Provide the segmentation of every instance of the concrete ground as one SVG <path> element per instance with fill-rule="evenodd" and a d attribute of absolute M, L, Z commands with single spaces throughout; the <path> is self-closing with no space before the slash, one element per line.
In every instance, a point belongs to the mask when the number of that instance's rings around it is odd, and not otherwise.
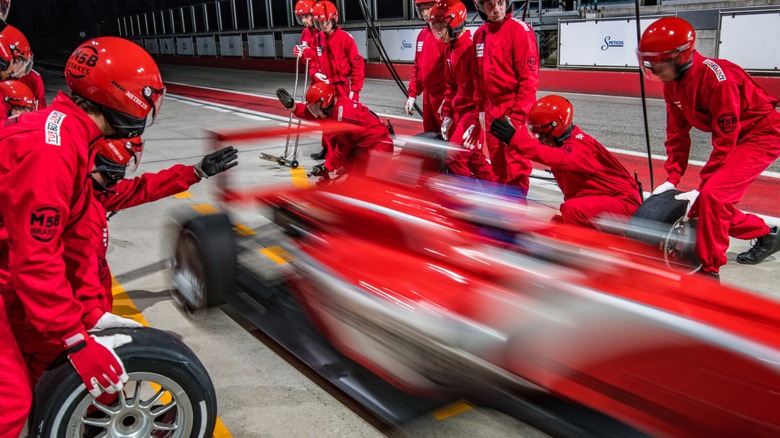
<path fill-rule="evenodd" d="M 171 282 L 168 268 L 176 233 L 173 218 L 202 204 L 217 205 L 210 187 L 213 181 L 203 181 L 190 189 L 184 196 L 168 198 L 121 212 L 110 219 L 110 244 L 108 258 L 114 276 L 152 326 L 175 333 L 196 352 L 210 373 L 217 392 L 220 418 L 231 434 L 236 437 L 311 436 L 353 437 L 388 436 L 513 436 L 538 437 L 544 434 L 506 415 L 487 409 L 455 408 L 447 415 L 427 415 L 401 428 L 389 428 L 368 417 L 341 394 L 335 392 L 293 359 L 286 356 L 271 342 L 259 335 L 239 317 L 231 318 L 229 309 L 215 309 L 192 317 L 183 313 L 170 298 Z M 208 152 L 205 131 L 277 125 L 284 122 L 259 115 L 252 115 L 182 100 L 172 95 L 166 97 L 162 114 L 144 137 L 147 143 L 139 172 L 156 172 L 178 163 L 193 164 Z M 290 75 L 163 66 L 165 80 L 270 95 L 279 86 L 293 87 Z M 257 158 L 260 152 L 278 154 L 284 147 L 284 138 L 240 147 L 239 166 L 230 171 L 234 179 L 254 184 L 292 184 L 291 169 Z M 722 281 L 778 300 L 779 260 L 776 256 L 757 266 L 744 266 L 733 262 L 735 255 L 749 247 L 748 242 L 733 241 L 729 251 L 730 263 L 722 269 Z M 575 105 L 583 115 L 595 114 L 613 105 L 624 109 L 608 112 L 609 123 L 599 123 L 605 134 L 628 143 L 635 143 L 640 119 L 628 114 L 628 108 L 635 112 L 636 101 L 604 96 L 577 96 Z M 395 85 L 384 81 L 368 80 L 361 98 L 375 111 L 399 114 L 404 101 Z M 560 193 L 552 183 L 534 180 L 529 197 L 554 207 L 561 202 Z M 302 168 L 308 169 L 315 164 L 307 155 L 319 149 L 319 137 L 307 136 L 302 139 L 300 159 Z M 239 220 L 252 227 L 268 222 L 254 210 L 237 214 Z M 61 78 L 53 73 L 43 71 L 49 91 L 65 86 Z M 663 120 L 655 114 L 653 124 L 662 134 Z M 660 102 L 650 102 L 654 112 L 663 110 Z M 120 309 L 131 314 L 132 308 Z"/>

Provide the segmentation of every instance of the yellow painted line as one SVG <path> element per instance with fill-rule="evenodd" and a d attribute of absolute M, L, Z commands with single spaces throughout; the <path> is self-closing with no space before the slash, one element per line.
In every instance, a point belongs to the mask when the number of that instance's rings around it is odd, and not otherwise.
<path fill-rule="evenodd" d="M 239 235 L 246 236 L 254 235 L 256 234 L 253 230 L 243 224 L 237 223 L 233 225 L 233 226 L 235 230 Z"/>
<path fill-rule="evenodd" d="M 258 251 L 278 264 L 285 264 L 295 260 L 294 256 L 293 256 L 279 246 L 275 246 L 273 247 L 263 248 Z"/>
<path fill-rule="evenodd" d="M 215 214 L 220 213 L 220 210 L 208 204 L 200 204 L 198 205 L 192 206 L 192 209 L 201 214 L 206 215 Z"/>
<path fill-rule="evenodd" d="M 469 402 L 464 400 L 459 401 L 451 404 L 441 408 L 433 412 L 432 415 L 438 420 L 443 420 L 450 417 L 457 415 L 470 410 L 474 408 L 474 405 Z"/>
<path fill-rule="evenodd" d="M 312 186 L 309 182 L 306 173 L 305 168 L 300 167 L 293 169 L 291 167 L 290 171 L 292 178 L 292 182 L 295 187 L 302 188 L 309 188 Z"/>
<path fill-rule="evenodd" d="M 122 287 L 112 275 L 113 313 L 126 318 L 132 319 L 140 323 L 145 327 L 149 327 L 149 323 L 138 309 Z M 213 438 L 232 438 L 232 435 L 218 416 L 215 425 L 215 429 L 213 434 Z M 162 400 L 166 404 L 170 399 L 170 393 L 165 393 Z"/>
<path fill-rule="evenodd" d="M 188 198 L 192 197 L 192 194 L 190 192 L 186 191 L 179 193 L 173 195 L 175 198 L 180 199 Z"/>

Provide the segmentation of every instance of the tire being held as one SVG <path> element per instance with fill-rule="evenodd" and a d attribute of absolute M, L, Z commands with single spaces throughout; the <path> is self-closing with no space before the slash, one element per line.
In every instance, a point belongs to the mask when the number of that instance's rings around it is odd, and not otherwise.
<path fill-rule="evenodd" d="M 97 402 L 87 391 L 80 377 L 63 354 L 43 375 L 35 389 L 35 399 L 29 422 L 30 437 L 43 438 L 118 437 L 142 436 L 147 437 L 190 438 L 211 437 L 216 423 L 217 409 L 216 395 L 209 375 L 195 354 L 182 342 L 168 333 L 150 328 L 134 329 L 113 329 L 102 331 L 99 335 L 127 334 L 133 338 L 132 342 L 115 350 L 123 362 L 130 379 L 121 393 L 109 401 Z"/>

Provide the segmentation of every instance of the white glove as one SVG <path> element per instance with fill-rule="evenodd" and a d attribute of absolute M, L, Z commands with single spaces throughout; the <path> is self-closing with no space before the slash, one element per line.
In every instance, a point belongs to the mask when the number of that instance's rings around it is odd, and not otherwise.
<path fill-rule="evenodd" d="M 404 108 L 407 113 L 407 114 L 412 115 L 414 114 L 414 107 L 416 99 L 415 97 L 408 97 L 404 106 Z"/>
<path fill-rule="evenodd" d="M 298 45 L 294 46 L 293 51 L 293 56 L 297 58 L 301 58 L 302 57 L 307 46 L 306 44 L 300 44 L 302 45 Z"/>
<path fill-rule="evenodd" d="M 437 114 L 440 116 L 438 117 L 443 117 L 443 108 L 446 100 L 442 100 L 442 102 L 439 107 L 437 111 Z"/>
<path fill-rule="evenodd" d="M 328 84 L 330 83 L 328 78 L 327 76 L 319 72 L 314 74 L 315 78 L 316 78 L 320 81 L 326 83 L 324 84 Z"/>
<path fill-rule="evenodd" d="M 652 195 L 657 195 L 668 191 L 676 189 L 675 185 L 667 181 L 656 187 L 656 188 L 652 193 Z"/>
<path fill-rule="evenodd" d="M 480 138 L 481 128 L 477 125 L 471 125 L 464 133 L 462 138 L 464 141 L 463 146 L 468 149 L 472 150 L 481 146 Z"/>
<path fill-rule="evenodd" d="M 483 110 L 481 113 L 480 111 L 478 117 L 480 126 L 482 130 L 482 132 L 487 132 L 486 128 L 486 124 L 485 113 Z"/>
<path fill-rule="evenodd" d="M 448 133 L 453 121 L 452 118 L 448 117 L 444 117 L 444 118 L 441 125 L 441 131 L 442 137 L 445 141 L 449 139 Z"/>
<path fill-rule="evenodd" d="M 109 312 L 106 312 L 100 317 L 95 326 L 89 329 L 87 333 L 93 333 L 112 328 L 141 328 L 143 325 L 133 320 L 116 315 Z"/>
<path fill-rule="evenodd" d="M 688 215 L 698 196 L 700 192 L 694 189 L 694 190 L 676 195 L 675 198 L 677 200 L 684 201 L 688 201 L 686 208 L 686 212 L 683 221 L 687 222 L 689 219 Z"/>

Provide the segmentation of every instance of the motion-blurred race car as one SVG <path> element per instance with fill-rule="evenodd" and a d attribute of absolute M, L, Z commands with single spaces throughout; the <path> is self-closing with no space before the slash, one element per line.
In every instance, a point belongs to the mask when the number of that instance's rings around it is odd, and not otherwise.
<path fill-rule="evenodd" d="M 387 421 L 401 421 L 431 401 L 461 398 L 488 402 L 523 419 L 543 419 L 541 428 L 556 435 L 592 435 L 777 436 L 780 431 L 780 304 L 668 266 L 653 247 L 624 237 L 550 223 L 547 212 L 491 186 L 426 171 L 424 163 L 414 157 L 400 158 L 373 178 L 354 177 L 317 189 L 290 189 L 254 192 L 225 191 L 226 199 L 258 201 L 272 212 L 274 224 L 283 231 L 270 241 L 268 229 L 235 229 L 225 213 L 192 218 L 182 224 L 175 255 L 174 282 L 179 298 L 189 310 L 227 302 L 328 379 Z M 257 261 L 258 248 L 278 258 L 281 280 L 273 282 Z"/>

